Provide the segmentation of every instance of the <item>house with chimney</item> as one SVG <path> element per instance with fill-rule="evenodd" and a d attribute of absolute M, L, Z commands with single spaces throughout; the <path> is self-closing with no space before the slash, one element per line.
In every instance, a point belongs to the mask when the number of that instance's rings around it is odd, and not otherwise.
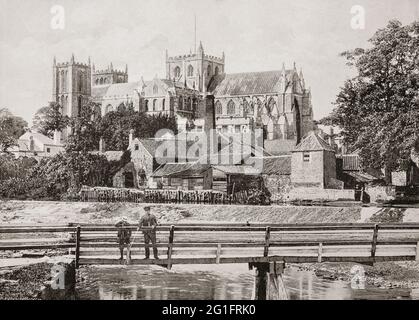
<path fill-rule="evenodd" d="M 39 161 L 43 158 L 47 158 L 55 156 L 59 153 L 64 151 L 64 146 L 61 142 L 61 134 L 57 130 L 54 134 L 54 138 L 52 139 L 38 132 L 28 131 L 18 138 L 17 145 L 7 150 L 14 155 L 16 159 L 22 157 L 30 157 L 35 159 Z"/>

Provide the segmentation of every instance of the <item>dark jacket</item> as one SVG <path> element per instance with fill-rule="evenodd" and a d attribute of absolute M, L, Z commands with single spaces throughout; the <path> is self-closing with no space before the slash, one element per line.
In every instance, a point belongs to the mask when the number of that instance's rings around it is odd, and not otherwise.
<path fill-rule="evenodd" d="M 144 215 L 142 216 L 139 222 L 139 226 L 140 228 L 144 227 L 148 227 L 157 226 L 157 218 L 152 214 L 148 215 L 150 216 Z M 142 231 L 145 232 L 155 232 L 155 230 L 148 230 L 146 231 Z"/>
<path fill-rule="evenodd" d="M 130 229 L 126 228 L 130 226 L 129 222 L 121 221 L 115 225 L 118 229 L 118 234 L 117 234 L 119 242 L 124 241 L 122 242 L 126 242 L 130 240 L 131 236 L 132 233 Z"/>

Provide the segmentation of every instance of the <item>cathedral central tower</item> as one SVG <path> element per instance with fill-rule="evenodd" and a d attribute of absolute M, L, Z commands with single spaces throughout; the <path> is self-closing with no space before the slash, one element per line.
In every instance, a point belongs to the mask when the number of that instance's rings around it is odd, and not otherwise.
<path fill-rule="evenodd" d="M 201 92 L 205 91 L 211 79 L 214 75 L 223 74 L 225 71 L 225 56 L 223 52 L 222 57 L 218 57 L 205 54 L 201 41 L 197 52 L 179 56 L 169 57 L 166 49 L 166 79 L 186 84 L 187 87 L 198 90 Z"/>

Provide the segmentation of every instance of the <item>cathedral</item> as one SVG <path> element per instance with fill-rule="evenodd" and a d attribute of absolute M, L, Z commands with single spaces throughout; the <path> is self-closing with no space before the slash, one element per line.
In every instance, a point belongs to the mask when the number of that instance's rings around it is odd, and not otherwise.
<path fill-rule="evenodd" d="M 215 56 L 206 54 L 201 42 L 196 52 L 177 56 L 169 56 L 166 49 L 166 75 L 164 79 L 157 78 L 146 81 L 142 78 L 136 82 L 128 82 L 128 66 L 123 70 L 114 69 L 112 64 L 101 70 L 96 70 L 95 65 L 89 60 L 87 64 L 76 62 L 73 54 L 69 62 L 61 63 L 53 62 L 53 101 L 59 102 L 63 109 L 63 113 L 69 116 L 77 116 L 82 105 L 89 101 L 96 102 L 100 107 L 100 112 L 102 116 L 111 111 L 131 106 L 136 110 L 151 114 L 162 114 L 176 116 L 179 131 L 204 131 L 206 118 L 208 115 L 206 97 L 212 97 L 212 110 L 215 121 L 214 125 L 218 132 L 233 133 L 248 132 L 256 128 L 263 128 L 265 147 L 273 154 L 286 153 L 314 128 L 310 91 L 306 86 L 302 71 L 298 72 L 294 63 L 292 69 L 287 69 L 284 65 L 277 71 L 249 72 L 230 74 L 225 72 L 225 55 Z"/>

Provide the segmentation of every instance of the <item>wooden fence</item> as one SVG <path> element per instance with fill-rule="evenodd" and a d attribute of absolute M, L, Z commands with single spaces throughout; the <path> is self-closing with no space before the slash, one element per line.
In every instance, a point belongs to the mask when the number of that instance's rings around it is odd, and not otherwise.
<path fill-rule="evenodd" d="M 137 232 L 135 226 L 129 228 L 133 229 L 132 264 L 156 264 L 170 266 L 174 264 L 188 264 L 249 263 L 275 261 L 298 263 L 332 261 L 368 263 L 384 261 L 419 260 L 419 224 L 307 224 L 303 225 L 265 224 L 204 224 L 160 225 L 157 229 L 157 246 L 160 251 L 160 260 L 143 260 L 144 246 L 141 232 Z M 119 264 L 119 253 L 115 225 L 68 225 L 66 226 L 0 226 L 0 250 L 49 249 L 70 248 L 78 264 Z"/>
<path fill-rule="evenodd" d="M 140 190 L 134 189 L 100 188 L 82 188 L 78 195 L 75 197 L 69 197 L 69 200 L 87 202 L 124 202 L 147 203 L 179 203 L 202 204 L 263 204 L 258 202 L 252 203 L 248 201 L 252 195 L 250 193 L 242 191 L 233 195 L 229 195 L 224 192 L 212 190 L 171 190 L 149 189 Z"/>

